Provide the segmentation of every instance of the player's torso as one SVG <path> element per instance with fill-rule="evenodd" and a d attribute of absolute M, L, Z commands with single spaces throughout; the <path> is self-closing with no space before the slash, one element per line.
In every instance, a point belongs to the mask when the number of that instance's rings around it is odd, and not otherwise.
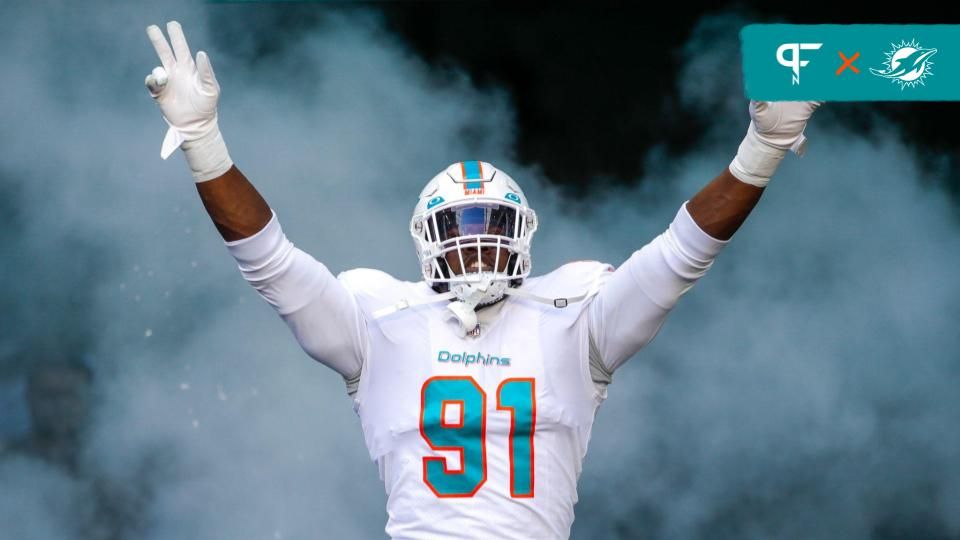
<path fill-rule="evenodd" d="M 443 316 L 443 304 L 408 310 L 376 322 L 370 330 L 370 348 L 357 396 L 358 411 L 371 456 L 378 461 L 388 494 L 388 535 L 399 538 L 471 537 L 494 538 L 565 538 L 572 523 L 577 481 L 597 404 L 586 361 L 587 337 L 574 309 L 567 312 L 509 298 L 492 324 L 482 327 L 479 337 L 459 338 Z"/>

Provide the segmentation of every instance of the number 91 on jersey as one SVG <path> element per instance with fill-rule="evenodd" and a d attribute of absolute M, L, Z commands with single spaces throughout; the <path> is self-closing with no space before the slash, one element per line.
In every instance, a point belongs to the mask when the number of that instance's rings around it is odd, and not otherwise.
<path fill-rule="evenodd" d="M 432 450 L 457 452 L 460 458 L 460 469 L 450 469 L 447 457 L 423 456 L 423 480 L 437 497 L 472 497 L 483 485 L 487 478 L 487 429 L 487 395 L 471 376 L 437 376 L 426 380 L 421 390 L 420 434 Z M 536 426 L 536 388 L 534 378 L 511 378 L 501 382 L 496 391 L 496 414 L 508 414 L 510 419 L 508 446 L 510 469 L 510 496 L 514 498 L 532 498 L 534 494 L 534 437 Z"/>

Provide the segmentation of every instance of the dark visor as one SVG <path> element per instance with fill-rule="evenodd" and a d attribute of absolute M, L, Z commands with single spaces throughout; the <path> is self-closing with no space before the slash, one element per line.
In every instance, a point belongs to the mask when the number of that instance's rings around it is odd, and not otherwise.
<path fill-rule="evenodd" d="M 450 239 L 464 236 L 481 235 L 505 236 L 511 238 L 516 238 L 518 232 L 516 228 L 518 209 L 506 205 L 490 204 L 478 204 L 442 210 L 436 213 L 431 219 L 428 234 L 433 241 L 434 231 L 439 234 L 439 241 L 445 241 Z"/>

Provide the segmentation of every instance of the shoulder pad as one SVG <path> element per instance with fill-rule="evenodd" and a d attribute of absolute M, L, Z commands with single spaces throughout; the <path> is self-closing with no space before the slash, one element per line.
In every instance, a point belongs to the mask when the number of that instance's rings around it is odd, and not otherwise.
<path fill-rule="evenodd" d="M 595 293 L 613 270 L 611 265 L 595 261 L 577 261 L 566 264 L 547 274 L 528 280 L 523 287 L 526 291 L 539 296 L 549 298 L 572 298 L 587 294 Z M 589 297 L 582 302 L 570 303 L 577 306 L 573 311 L 579 312 L 589 301 Z"/>
<path fill-rule="evenodd" d="M 361 309 L 368 317 L 375 311 L 383 307 L 397 302 L 402 299 L 410 296 L 418 284 L 400 280 L 383 271 L 372 269 L 360 268 L 342 272 L 336 277 L 355 297 Z"/>

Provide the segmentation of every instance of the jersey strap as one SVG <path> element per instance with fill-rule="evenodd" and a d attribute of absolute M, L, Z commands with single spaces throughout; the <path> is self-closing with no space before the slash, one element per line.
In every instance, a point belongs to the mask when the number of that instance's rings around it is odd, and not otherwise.
<path fill-rule="evenodd" d="M 378 309 L 372 313 L 373 320 L 377 320 L 397 312 L 408 308 L 440 302 L 454 298 L 454 292 L 448 292 L 439 295 L 413 299 L 409 299 L 405 298 L 391 305 Z"/>
<path fill-rule="evenodd" d="M 522 298 L 550 305 L 556 308 L 566 308 L 569 304 L 580 302 L 588 299 L 596 294 L 599 290 L 599 286 L 593 286 L 584 293 L 576 296 L 566 297 L 550 298 L 541 296 L 516 288 L 506 288 L 505 294 Z"/>

